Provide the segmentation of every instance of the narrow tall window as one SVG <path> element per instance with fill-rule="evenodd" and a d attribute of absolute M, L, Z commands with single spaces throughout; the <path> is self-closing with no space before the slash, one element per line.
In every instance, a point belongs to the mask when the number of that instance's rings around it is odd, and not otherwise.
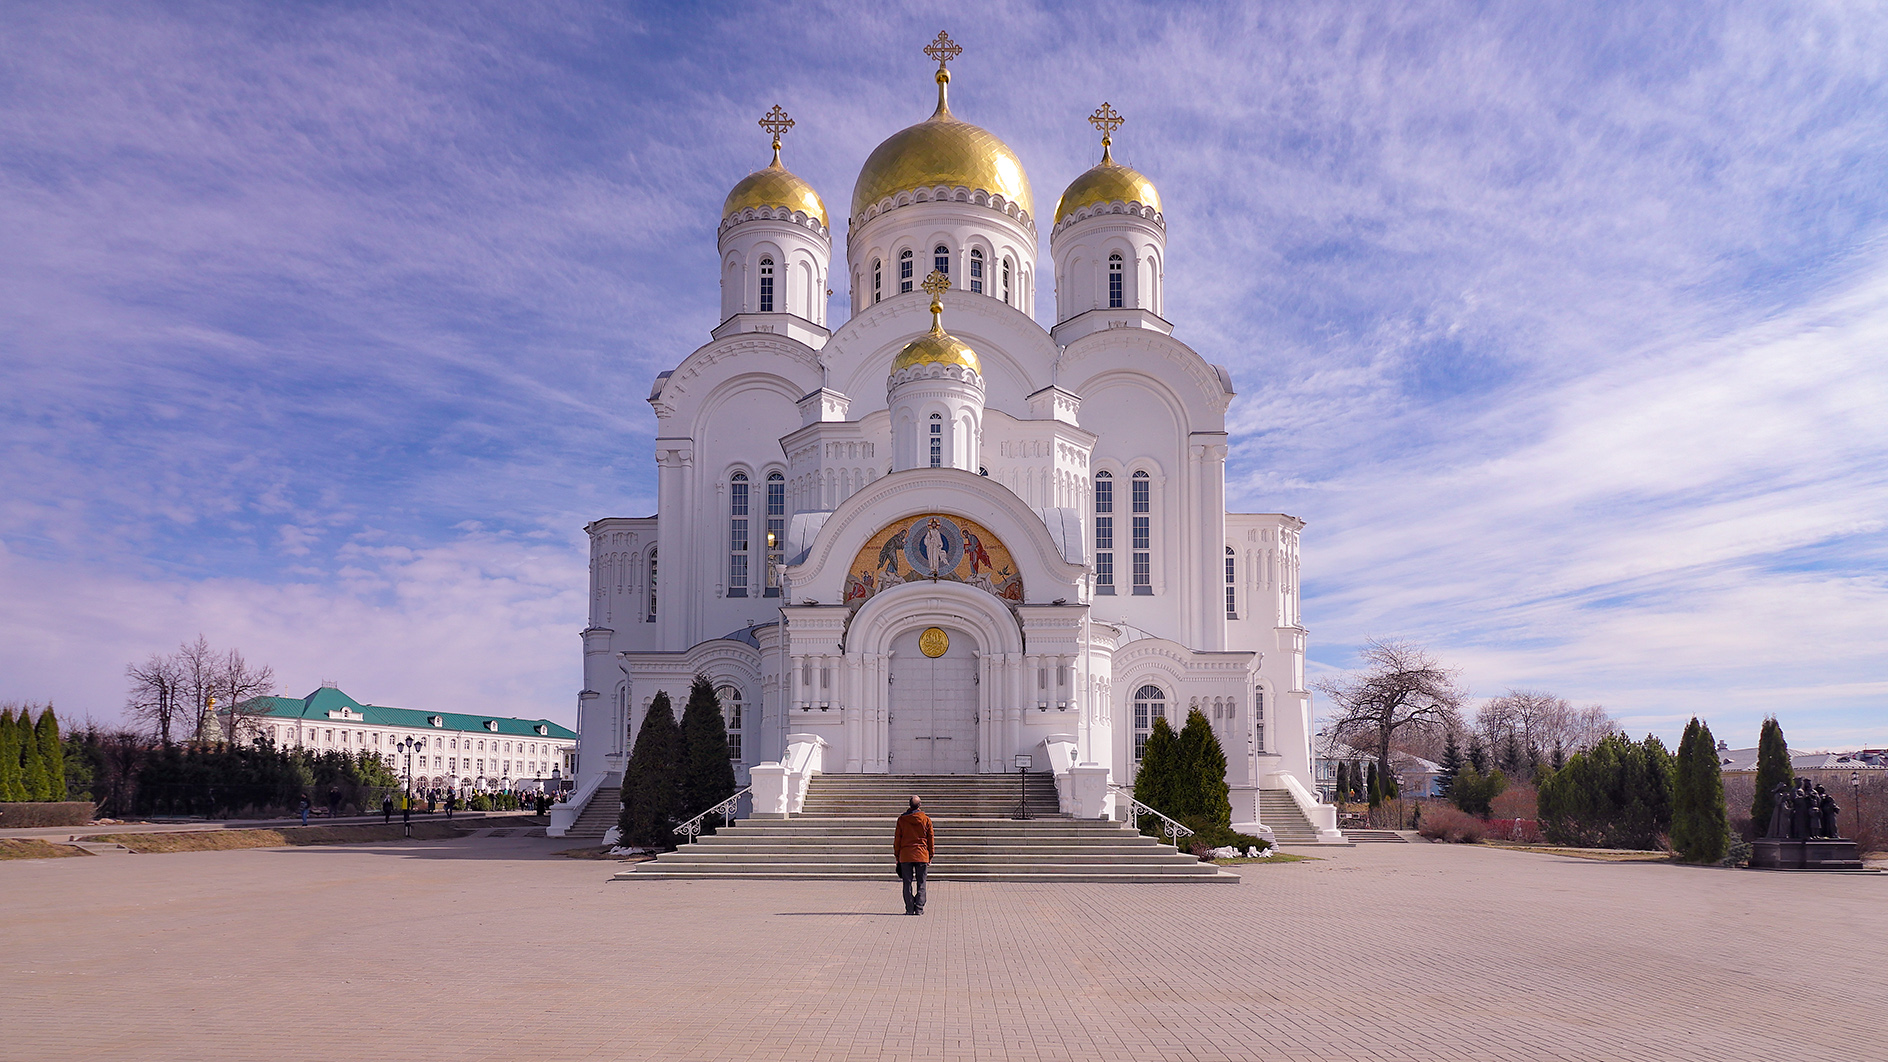
<path fill-rule="evenodd" d="M 741 693 L 737 688 L 730 686 L 722 686 L 716 691 L 724 716 L 727 735 L 727 746 L 729 759 L 737 763 L 743 760 L 743 705 Z"/>
<path fill-rule="evenodd" d="M 1109 255 L 1108 280 L 1108 308 L 1122 308 L 1124 304 L 1124 265 L 1122 256 L 1118 253 Z"/>
<path fill-rule="evenodd" d="M 1132 527 L 1131 534 L 1133 593 L 1137 595 L 1151 595 L 1151 481 L 1146 471 L 1136 471 L 1131 480 Z"/>
<path fill-rule="evenodd" d="M 730 520 L 728 598 L 743 598 L 748 596 L 750 538 L 749 534 L 750 486 L 747 474 L 737 471 L 730 479 Z"/>
<path fill-rule="evenodd" d="M 950 272 L 950 256 L 949 249 L 944 245 L 939 244 L 934 249 L 934 270 L 948 276 Z"/>
<path fill-rule="evenodd" d="M 770 257 L 763 257 L 760 261 L 759 266 L 760 277 L 759 312 L 774 312 L 774 260 Z"/>
<path fill-rule="evenodd" d="M 1015 305 L 1012 295 L 1012 282 L 1013 266 L 1011 258 L 1005 257 L 1002 264 L 1001 280 L 1003 301 L 1008 305 Z"/>
<path fill-rule="evenodd" d="M 1266 752 L 1265 701 L 1265 694 L 1262 687 L 1255 690 L 1254 711 L 1255 741 L 1257 752 Z"/>
<path fill-rule="evenodd" d="M 876 305 L 882 298 L 882 265 L 881 260 L 876 258 L 872 260 L 871 273 L 871 282 L 872 302 Z"/>
<path fill-rule="evenodd" d="M 910 293 L 913 289 L 913 279 L 914 257 L 912 250 L 906 249 L 900 253 L 899 268 L 899 293 Z"/>
<path fill-rule="evenodd" d="M 930 467 L 936 468 L 941 467 L 943 451 L 943 429 L 941 414 L 933 413 L 930 418 L 929 433 L 929 449 Z"/>
<path fill-rule="evenodd" d="M 1114 504 L 1112 473 L 1101 471 L 1096 474 L 1094 491 L 1095 524 L 1096 594 L 1111 595 L 1115 594 L 1114 565 L 1114 526 L 1113 522 Z"/>
<path fill-rule="evenodd" d="M 786 506 L 784 476 L 779 472 L 769 473 L 766 483 L 766 527 L 767 569 L 764 596 L 775 597 L 780 595 L 779 572 L 784 552 L 785 510 Z"/>
<path fill-rule="evenodd" d="M 1165 716 L 1165 694 L 1158 686 L 1144 684 L 1135 691 L 1133 706 L 1133 758 L 1136 765 L 1142 760 L 1146 743 L 1151 732 L 1154 720 Z"/>
<path fill-rule="evenodd" d="M 1227 546 L 1225 550 L 1226 555 L 1224 560 L 1225 596 L 1226 616 L 1230 619 L 1238 619 L 1236 592 L 1236 555 L 1233 547 Z"/>
<path fill-rule="evenodd" d="M 648 622 L 654 622 L 657 617 L 657 550 L 653 548 L 649 552 L 648 569 L 648 607 L 647 618 Z"/>
<path fill-rule="evenodd" d="M 969 270 L 969 288 L 971 292 L 980 294 L 984 292 L 984 257 L 981 249 L 972 249 L 970 253 Z"/>

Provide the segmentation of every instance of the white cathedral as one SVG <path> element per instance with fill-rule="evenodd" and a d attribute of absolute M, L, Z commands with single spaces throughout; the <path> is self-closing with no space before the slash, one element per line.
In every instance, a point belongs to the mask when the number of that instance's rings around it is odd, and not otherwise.
<path fill-rule="evenodd" d="M 709 341 L 653 382 L 659 515 L 590 523 L 592 558 L 574 818 L 589 795 L 618 782 L 642 715 L 659 690 L 680 705 L 698 672 L 719 688 L 739 779 L 773 800 L 783 762 L 802 773 L 810 749 L 823 772 L 937 775 L 1014 771 L 1019 754 L 1057 775 L 1065 812 L 1109 815 L 1157 716 L 1178 728 L 1196 707 L 1213 723 L 1227 755 L 1235 824 L 1259 822 L 1259 790 L 1286 790 L 1317 826 L 1335 825 L 1311 795 L 1310 698 L 1305 689 L 1298 588 L 1300 520 L 1286 514 L 1228 513 L 1224 502 L 1231 375 L 1178 340 L 1164 314 L 1165 221 L 1154 183 L 1110 157 L 1118 115 L 1105 104 L 1090 120 L 1103 132 L 1101 162 L 1069 183 L 1047 220 L 1056 281 L 1053 328 L 1037 323 L 1038 211 L 1022 161 L 997 136 L 952 114 L 946 94 L 956 47 L 943 33 L 926 52 L 938 61 L 936 112 L 887 138 L 866 158 L 850 198 L 844 266 L 851 318 L 828 326 L 832 231 L 822 196 L 782 165 L 780 133 L 792 123 L 778 107 L 760 124 L 773 132 L 774 161 L 733 186 L 718 222 L 722 316 Z"/>

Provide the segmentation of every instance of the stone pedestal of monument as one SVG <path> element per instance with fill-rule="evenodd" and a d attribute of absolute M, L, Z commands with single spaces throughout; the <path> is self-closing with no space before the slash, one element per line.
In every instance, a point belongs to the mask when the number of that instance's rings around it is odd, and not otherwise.
<path fill-rule="evenodd" d="M 1863 870 L 1856 841 L 1833 838 L 1793 839 L 1762 838 L 1754 841 L 1749 865 L 1754 868 L 1792 870 Z"/>

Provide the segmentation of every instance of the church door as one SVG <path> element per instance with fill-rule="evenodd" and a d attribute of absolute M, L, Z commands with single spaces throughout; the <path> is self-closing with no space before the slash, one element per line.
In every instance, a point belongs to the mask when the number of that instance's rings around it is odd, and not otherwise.
<path fill-rule="evenodd" d="M 894 640 L 891 667 L 889 738 L 890 772 L 896 774 L 972 774 L 977 772 L 977 705 L 976 664 L 972 639 L 960 630 L 944 630 L 948 643 L 940 656 L 928 656 L 924 650 L 925 629 L 908 631 Z M 929 637 L 933 652 L 939 648 L 937 636 Z"/>

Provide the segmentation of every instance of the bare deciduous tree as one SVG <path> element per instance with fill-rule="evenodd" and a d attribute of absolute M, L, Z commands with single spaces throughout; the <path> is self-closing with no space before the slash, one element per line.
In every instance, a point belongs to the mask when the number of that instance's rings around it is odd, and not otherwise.
<path fill-rule="evenodd" d="M 213 694 L 219 702 L 227 706 L 229 723 L 226 736 L 231 742 L 243 738 L 253 739 L 260 736 L 264 706 L 258 699 L 276 693 L 276 680 L 271 666 L 251 667 L 238 649 L 232 648 L 216 662 L 212 677 Z"/>
<path fill-rule="evenodd" d="M 1619 728 L 1602 706 L 1594 705 L 1577 710 L 1565 699 L 1545 691 L 1510 689 L 1505 694 L 1491 699 L 1476 713 L 1475 728 L 1489 749 L 1500 749 L 1512 738 L 1523 749 L 1544 752 L 1558 744 L 1567 754 L 1590 747 Z"/>
<path fill-rule="evenodd" d="M 1400 732 L 1441 730 L 1460 725 L 1460 706 L 1466 694 L 1459 681 L 1459 669 L 1446 668 L 1424 649 L 1406 642 L 1371 640 L 1360 653 L 1366 667 L 1344 678 L 1327 679 L 1316 685 L 1331 701 L 1334 713 L 1329 729 L 1330 738 L 1360 748 L 1375 748 L 1379 771 L 1391 772 L 1390 751 Z"/>
<path fill-rule="evenodd" d="M 180 712 L 186 710 L 188 704 L 180 700 L 182 677 L 174 657 L 152 654 L 145 663 L 127 665 L 126 674 L 131 686 L 126 703 L 127 715 L 144 722 L 152 735 L 166 745 L 171 744 Z"/>
<path fill-rule="evenodd" d="M 257 725 L 255 716 L 261 707 L 253 704 L 254 698 L 275 692 L 275 679 L 271 666 L 251 667 L 238 649 L 219 654 L 200 633 L 196 641 L 182 644 L 176 652 L 168 655 L 153 654 L 145 663 L 128 665 L 126 671 L 131 687 L 127 700 L 127 714 L 144 721 L 154 736 L 167 745 L 178 739 L 203 740 L 210 731 L 212 706 L 219 703 L 230 708 L 230 739 L 244 732 L 253 733 Z"/>

